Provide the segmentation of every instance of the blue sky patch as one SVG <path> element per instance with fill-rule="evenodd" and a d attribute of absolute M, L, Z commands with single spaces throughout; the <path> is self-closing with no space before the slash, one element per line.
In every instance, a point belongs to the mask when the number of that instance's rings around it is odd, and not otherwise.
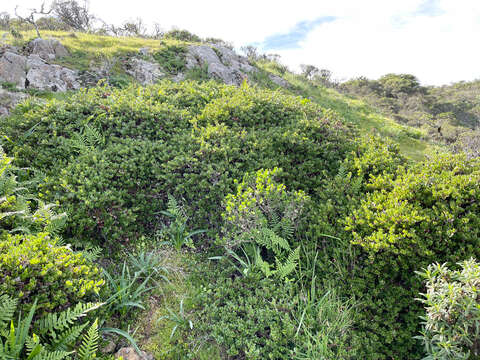
<path fill-rule="evenodd" d="M 324 16 L 311 21 L 303 21 L 296 24 L 292 30 L 286 33 L 275 34 L 268 37 L 260 44 L 259 44 L 263 50 L 270 50 L 274 49 L 277 50 L 294 49 L 300 47 L 299 42 L 305 39 L 310 32 L 316 27 L 322 24 L 334 21 L 337 19 L 331 16 Z"/>
<path fill-rule="evenodd" d="M 415 13 L 415 15 L 431 16 L 437 16 L 443 14 L 443 10 L 440 8 L 438 0 L 424 0 L 420 5 Z"/>

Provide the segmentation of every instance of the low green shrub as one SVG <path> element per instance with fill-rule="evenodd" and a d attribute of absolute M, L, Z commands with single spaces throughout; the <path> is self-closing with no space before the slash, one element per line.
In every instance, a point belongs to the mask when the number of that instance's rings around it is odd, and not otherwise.
<path fill-rule="evenodd" d="M 432 264 L 419 273 L 426 281 L 426 292 L 421 294 L 421 301 L 425 307 L 426 313 L 422 323 L 423 327 L 421 336 L 416 337 L 422 340 L 427 355 L 424 359 L 452 360 L 457 359 L 474 359 L 480 357 L 480 264 L 472 258 L 458 264 L 461 268 L 457 270 L 450 270 L 446 264 Z"/>
<path fill-rule="evenodd" d="M 34 235 L 7 235 L 5 239 L 0 240 L 0 272 L 2 279 L 0 286 L 0 291 L 12 297 L 18 298 L 20 311 L 27 313 L 36 299 L 38 303 L 37 312 L 41 314 L 62 310 L 81 301 L 93 300 L 104 283 L 99 269 L 90 263 L 79 253 L 75 253 L 67 247 L 58 245 L 57 241 L 46 233 L 41 233 Z"/>
<path fill-rule="evenodd" d="M 0 275 L 2 279 L 0 286 L 0 291 L 12 297 L 18 298 L 20 311 L 28 312 L 34 301 L 38 301 L 38 309 L 40 313 L 61 310 L 84 299 L 91 299 L 99 290 L 103 283 L 99 270 L 80 253 L 74 253 L 70 248 L 60 245 L 58 238 L 55 234 L 60 230 L 65 221 L 66 214 L 57 214 L 52 210 L 52 206 L 45 203 L 29 193 L 27 187 L 31 182 L 20 182 L 16 174 L 19 170 L 12 166 L 13 159 L 7 157 L 0 147 Z"/>
<path fill-rule="evenodd" d="M 195 298 L 196 310 L 196 318 L 193 323 L 193 336 L 191 330 L 189 335 L 212 341 L 221 347 L 227 358 L 252 359 L 354 359 L 356 352 L 351 346 L 350 328 L 352 324 L 353 314 L 351 306 L 342 302 L 332 293 L 327 292 L 320 297 L 313 292 L 304 293 L 292 282 L 279 281 L 275 278 L 265 278 L 260 272 L 251 272 L 247 276 L 235 277 L 227 275 L 231 270 L 227 267 L 214 281 L 204 287 L 201 293 Z"/>
<path fill-rule="evenodd" d="M 235 181 L 237 188 L 235 193 L 227 195 L 225 199 L 225 211 L 222 215 L 225 222 L 223 230 L 224 236 L 223 241 L 228 248 L 236 248 L 244 243 L 250 242 L 264 229 L 269 228 L 274 231 L 278 232 L 277 236 L 282 236 L 289 241 L 294 235 L 294 231 L 298 224 L 304 203 L 309 199 L 302 190 L 296 191 L 288 191 L 285 185 L 276 181 L 281 170 L 275 167 L 271 170 L 260 169 L 255 173 L 246 174 L 241 182 Z"/>
<path fill-rule="evenodd" d="M 185 70 L 186 66 L 186 58 L 185 60 L 186 52 L 186 47 L 179 45 L 168 45 L 158 50 L 152 54 L 153 58 L 161 65 L 164 70 L 171 74 L 177 74 Z"/>
<path fill-rule="evenodd" d="M 235 190 L 234 179 L 262 168 L 295 168 L 295 172 L 284 172 L 279 180 L 292 190 L 316 192 L 329 177 L 336 173 L 346 153 L 354 149 L 354 131 L 343 123 L 334 112 L 326 110 L 304 99 L 266 90 L 244 86 L 240 88 L 209 82 L 202 83 L 186 82 L 180 84 L 164 81 L 157 85 L 143 88 L 132 86 L 126 89 L 115 89 L 105 86 L 78 92 L 66 102 L 53 101 L 41 106 L 31 105 L 19 109 L 0 126 L 0 131 L 13 141 L 4 145 L 15 154 L 17 166 L 31 166 L 45 173 L 46 177 L 40 188 L 41 197 L 51 202 L 58 202 L 69 215 L 65 236 L 78 242 L 82 239 L 95 240 L 102 244 L 119 244 L 133 241 L 141 236 L 153 234 L 163 226 L 164 219 L 159 212 L 166 209 L 167 193 L 189 205 L 186 215 L 191 221 L 191 227 L 212 230 L 221 226 L 221 205 L 225 196 Z"/>
<path fill-rule="evenodd" d="M 366 194 L 360 205 L 346 220 L 346 227 L 353 237 L 352 241 L 358 252 L 351 273 L 349 293 L 362 300 L 361 314 L 357 329 L 365 334 L 363 349 L 370 359 L 401 358 L 420 357 L 421 349 L 412 337 L 420 331 L 421 306 L 414 299 L 422 289 L 422 284 L 415 272 L 435 261 L 446 262 L 454 264 L 466 258 L 480 255 L 479 237 L 480 233 L 480 163 L 466 160 L 462 155 L 439 155 L 430 160 L 407 169 L 400 167 L 395 175 L 384 173 L 370 179 L 369 187 L 374 191 Z"/>
<path fill-rule="evenodd" d="M 236 193 L 227 195 L 225 201 L 225 211 L 222 215 L 225 222 L 222 231 L 223 236 L 220 242 L 225 246 L 227 254 L 239 263 L 240 274 L 246 274 L 252 270 L 259 269 L 268 277 L 274 275 L 282 279 L 288 276 L 295 270 L 299 257 L 300 248 L 292 249 L 290 242 L 295 238 L 295 234 L 304 204 L 309 199 L 303 191 L 287 191 L 285 185 L 275 181 L 275 176 L 279 173 L 279 169 L 275 168 L 271 170 L 259 170 L 253 174 L 246 174 L 241 182 L 235 181 L 237 185 Z"/>
<path fill-rule="evenodd" d="M 227 356 L 232 358 L 265 359 L 288 359 L 293 352 L 296 324 L 291 312 L 292 307 L 293 285 L 286 283 L 278 283 L 269 279 L 260 279 L 264 275 L 254 274 L 248 276 L 231 279 L 228 275 L 220 277 L 217 283 L 210 285 L 196 300 L 200 307 L 198 316 L 201 318 L 195 322 L 194 330 L 205 334 L 225 349 Z"/>

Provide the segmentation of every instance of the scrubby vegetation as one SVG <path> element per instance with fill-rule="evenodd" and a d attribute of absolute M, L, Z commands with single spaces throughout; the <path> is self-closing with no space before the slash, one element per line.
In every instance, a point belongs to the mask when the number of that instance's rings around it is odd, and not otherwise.
<path fill-rule="evenodd" d="M 43 100 L 31 99 L 18 106 L 0 122 L 2 141 L 0 166 L 0 356 L 15 359 L 69 358 L 73 359 L 112 358 L 112 351 L 126 344 L 152 352 L 157 359 L 415 359 L 466 359 L 478 357 L 478 272 L 480 215 L 480 162 L 470 154 L 452 154 L 426 140 L 430 130 L 402 125 L 384 117 L 369 105 L 331 90 L 331 73 L 305 67 L 303 76 L 291 73 L 272 56 L 261 56 L 251 47 L 245 50 L 259 70 L 236 88 L 209 79 L 205 68 L 192 69 L 179 84 L 166 79 L 145 88 L 131 82 L 127 75 L 113 71 L 95 86 L 60 96 L 42 95 Z M 72 54 L 60 61 L 80 70 L 99 55 L 122 61 L 145 45 L 150 47 L 151 54 L 172 76 L 185 70 L 185 46 L 203 40 L 184 30 L 173 30 L 156 39 L 114 38 L 99 34 L 42 32 L 62 39 Z M 388 75 L 375 82 L 360 78 L 343 86 L 372 101 L 384 97 L 392 107 L 416 97 L 425 99 L 448 89 L 425 89 L 410 75 Z M 464 126 L 475 124 L 473 101 L 457 113 L 435 101 L 435 119 L 457 119 Z M 284 89 L 270 78 L 273 73 L 289 83 Z M 111 351 L 100 352 L 112 338 L 117 345 Z"/>
<path fill-rule="evenodd" d="M 413 75 L 405 74 L 387 74 L 376 80 L 372 80 L 362 77 L 350 80 L 340 85 L 339 88 L 346 93 L 363 99 L 400 123 L 422 128 L 430 139 L 450 145 L 457 151 L 463 151 L 474 158 L 478 153 L 478 129 L 480 118 L 480 110 L 478 102 L 479 81 L 463 82 L 437 87 L 427 87 L 421 86 L 418 80 Z"/>

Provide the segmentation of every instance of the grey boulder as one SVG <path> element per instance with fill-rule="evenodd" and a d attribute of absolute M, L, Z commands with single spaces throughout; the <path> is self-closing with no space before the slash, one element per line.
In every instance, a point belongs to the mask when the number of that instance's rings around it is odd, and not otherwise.
<path fill-rule="evenodd" d="M 156 63 L 151 62 L 141 59 L 136 58 L 132 58 L 129 62 L 126 72 L 137 80 L 140 84 L 145 85 L 152 84 L 156 82 L 162 78 L 165 74 L 160 70 L 160 66 Z"/>
<path fill-rule="evenodd" d="M 3 89 L 0 89 L 0 116 L 4 116 L 9 115 L 10 110 L 16 106 L 19 103 L 23 101 L 27 98 L 28 98 L 28 95 L 20 92 L 9 92 Z"/>
<path fill-rule="evenodd" d="M 69 54 L 65 47 L 57 40 L 53 39 L 46 39 L 36 38 L 29 43 L 27 48 L 28 53 L 37 55 L 41 58 L 47 61 L 53 60 L 57 58 L 68 56 Z"/>
<path fill-rule="evenodd" d="M 273 74 L 269 74 L 269 77 L 272 82 L 281 87 L 285 88 L 289 87 L 289 82 L 284 79 L 278 76 Z"/>
<path fill-rule="evenodd" d="M 76 71 L 63 67 L 59 65 L 49 64 L 45 62 L 37 55 L 30 55 L 27 60 L 27 65 L 28 71 L 26 76 L 25 87 L 43 90 L 58 91 L 63 92 L 69 90 L 75 90 L 80 88 L 80 84 L 77 79 L 77 75 Z"/>
<path fill-rule="evenodd" d="M 19 55 L 9 51 L 5 51 L 3 55 L 0 59 L 0 80 L 6 82 L 14 83 L 18 88 L 25 88 L 25 83 L 27 71 L 27 62 L 26 57 Z"/>
<path fill-rule="evenodd" d="M 193 45 L 188 47 L 188 51 L 186 57 L 186 66 L 188 70 L 198 66 L 207 66 L 207 69 L 209 76 L 219 79 L 227 84 L 234 85 L 240 85 L 250 72 L 257 70 L 249 64 L 247 59 L 238 55 L 233 51 L 223 46 L 215 46 L 201 45 L 199 46 Z"/>

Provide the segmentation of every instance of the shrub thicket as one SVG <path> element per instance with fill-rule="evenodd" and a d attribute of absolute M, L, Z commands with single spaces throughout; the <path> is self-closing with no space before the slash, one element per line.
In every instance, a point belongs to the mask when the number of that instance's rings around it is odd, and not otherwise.
<path fill-rule="evenodd" d="M 58 245 L 56 240 L 52 238 L 46 233 L 40 233 L 35 235 L 8 235 L 4 240 L 0 240 L 0 272 L 2 276 L 0 287 L 1 292 L 18 299 L 20 308 L 23 312 L 27 312 L 35 300 L 38 300 L 37 313 L 42 314 L 62 310 L 74 305 L 81 301 L 93 300 L 104 283 L 99 269 L 87 261 L 81 253 L 75 253 L 67 247 Z"/>
<path fill-rule="evenodd" d="M 415 272 L 435 261 L 455 263 L 471 256 L 480 256 L 479 236 L 480 222 L 480 189 L 478 185 L 480 179 L 480 163 L 467 161 L 464 156 L 439 155 L 433 159 L 408 169 L 400 167 L 395 176 L 387 173 L 373 177 L 368 185 L 373 192 L 367 194 L 358 208 L 346 220 L 347 228 L 353 235 L 353 241 L 359 251 L 351 278 L 351 291 L 364 301 L 358 328 L 366 334 L 364 349 L 371 359 L 391 357 L 407 358 L 413 354 L 420 354 L 419 344 L 412 337 L 419 332 L 421 307 L 414 299 L 423 287 L 421 281 Z"/>
<path fill-rule="evenodd" d="M 28 312 L 34 301 L 38 302 L 37 311 L 40 315 L 46 312 L 62 310 L 82 300 L 91 300 L 94 295 L 98 293 L 103 283 L 99 269 L 91 264 L 81 253 L 75 253 L 68 247 L 59 245 L 59 239 L 55 234 L 64 222 L 65 214 L 55 214 L 51 206 L 47 205 L 26 191 L 26 183 L 19 182 L 11 163 L 12 159 L 7 157 L 1 148 L 0 149 L 0 264 L 0 275 L 2 279 L 0 286 L 0 292 L 18 299 L 20 311 Z"/>
<path fill-rule="evenodd" d="M 465 143 L 465 136 L 474 138 L 475 132 L 471 131 L 478 128 L 480 119 L 480 108 L 478 104 L 478 91 L 480 83 L 478 80 L 470 82 L 460 82 L 439 87 L 426 87 L 420 86 L 418 80 L 413 75 L 405 74 L 387 74 L 376 80 L 370 80 L 364 77 L 353 79 L 341 84 L 340 88 L 345 92 L 359 97 L 363 100 L 376 107 L 399 122 L 418 127 L 422 127 L 426 132 L 426 136 L 432 140 L 448 144 L 453 144 L 454 149 L 467 152 L 474 156 L 478 156 L 478 152 L 472 151 L 470 142 Z"/>
<path fill-rule="evenodd" d="M 323 109 L 305 100 L 280 93 L 243 86 L 239 88 L 209 82 L 201 84 L 190 82 L 179 84 L 164 82 L 155 86 L 144 88 L 131 87 L 123 90 L 101 87 L 78 93 L 67 102 L 52 102 L 45 105 L 19 108 L 15 115 L 2 124 L 2 131 L 16 144 L 11 147 L 21 166 L 30 165 L 45 172 L 47 176 L 41 192 L 49 200 L 59 201 L 71 216 L 67 224 L 68 238 L 88 238 L 111 242 L 130 241 L 156 230 L 162 219 L 159 211 L 164 210 L 168 193 L 189 205 L 187 215 L 195 228 L 213 228 L 221 223 L 221 204 L 225 195 L 234 190 L 233 179 L 242 177 L 244 173 L 262 168 L 282 167 L 296 170 L 284 174 L 280 180 L 293 190 L 311 191 L 336 172 L 345 154 L 353 148 L 353 131 L 342 123 L 335 113 Z"/>
<path fill-rule="evenodd" d="M 15 165 L 39 169 L 45 175 L 38 187 L 31 183 L 44 202 L 57 202 L 69 215 L 63 235 L 72 241 L 96 241 L 110 250 L 125 243 L 133 244 L 165 228 L 167 199 L 176 199 L 184 205 L 178 227 L 184 243 L 189 229 L 209 229 L 203 239 L 221 238 L 226 242 L 228 259 L 238 268 L 253 258 L 259 266 L 238 272 L 231 269 L 210 284 L 205 296 L 215 296 L 215 301 L 200 311 L 200 333 L 209 334 L 231 356 L 288 358 L 292 356 L 303 357 L 386 359 L 420 357 L 420 344 L 413 339 L 420 327 L 421 305 L 414 300 L 423 285 L 414 272 L 435 261 L 454 263 L 478 254 L 480 178 L 479 163 L 460 156 L 440 156 L 411 168 L 394 144 L 373 138 L 358 141 L 356 131 L 343 123 L 333 111 L 325 110 L 308 100 L 287 95 L 281 91 L 262 90 L 245 84 L 238 88 L 213 82 L 184 82 L 179 84 L 164 81 L 154 86 L 117 89 L 104 85 L 76 93 L 67 101 L 51 101 L 41 105 L 31 102 L 20 105 L 0 126 L 7 149 L 16 156 Z M 283 308 L 298 306 L 328 285 L 336 285 L 343 296 L 361 300 L 355 319 L 355 333 L 347 336 L 345 331 L 324 338 L 322 352 L 315 347 L 322 330 L 315 325 L 314 305 L 281 314 Z M 273 182 L 269 169 L 282 168 Z M 287 272 L 278 271 L 289 259 L 292 265 Z M 255 323 L 248 320 L 250 315 L 258 319 Z M 14 224 L 10 224 L 6 231 L 14 230 Z M 245 179 L 239 185 L 233 179 Z"/>

